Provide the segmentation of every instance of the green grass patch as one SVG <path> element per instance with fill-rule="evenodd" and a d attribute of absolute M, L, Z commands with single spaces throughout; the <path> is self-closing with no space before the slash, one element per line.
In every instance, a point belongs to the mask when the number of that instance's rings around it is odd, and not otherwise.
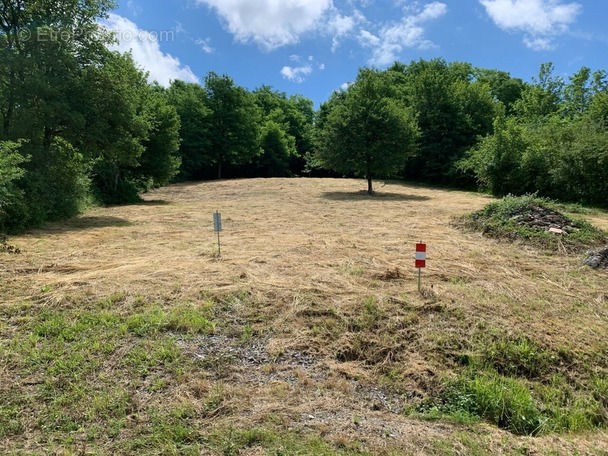
<path fill-rule="evenodd" d="M 491 367 L 500 374 L 513 377 L 521 377 L 529 379 L 537 379 L 549 375 L 555 367 L 558 361 L 558 355 L 542 348 L 526 337 L 512 338 L 500 338 L 484 346 L 481 351 L 481 362 L 486 365 Z"/>
<path fill-rule="evenodd" d="M 104 453 L 115 446 L 114 442 L 126 433 L 136 434 L 133 445 L 140 443 L 157 454 L 201 454 L 201 437 L 192 430 L 192 413 L 176 409 L 176 399 L 171 397 L 186 373 L 199 370 L 195 360 L 184 353 L 178 342 L 194 335 L 213 331 L 212 306 L 209 302 L 166 305 L 140 303 L 130 307 L 122 293 L 96 302 L 85 302 L 64 308 L 51 308 L 30 303 L 3 310 L 4 324 L 0 333 L 0 364 L 10 376 L 11 383 L 0 388 L 0 439 L 15 438 L 25 431 L 33 438 L 41 438 L 48 442 L 47 448 L 58 448 L 59 454 L 68 454 L 83 445 Z M 141 401 L 145 397 L 150 398 L 150 403 Z"/>
<path fill-rule="evenodd" d="M 218 453 L 227 456 L 234 456 L 245 453 L 252 448 L 263 449 L 263 454 L 267 454 L 279 456 L 296 455 L 313 455 L 324 456 L 343 455 L 366 456 L 372 454 L 363 449 L 360 443 L 346 438 L 342 441 L 330 443 L 313 436 L 299 435 L 294 433 L 278 432 L 272 429 L 256 427 L 248 430 L 231 428 L 225 429 L 218 429 L 211 434 L 208 440 L 208 447 Z"/>
<path fill-rule="evenodd" d="M 508 196 L 489 204 L 482 209 L 466 216 L 462 217 L 459 221 L 465 228 L 477 231 L 482 231 L 484 235 L 495 238 L 523 241 L 534 246 L 551 250 L 556 250 L 563 247 L 572 249 L 583 248 L 588 248 L 604 244 L 608 241 L 608 233 L 595 227 L 585 220 L 578 218 L 572 218 L 559 211 L 564 208 L 549 200 L 532 195 L 518 197 Z M 563 230 L 564 234 L 555 234 L 547 230 L 552 227 Z M 578 213 L 584 212 L 579 208 Z"/>

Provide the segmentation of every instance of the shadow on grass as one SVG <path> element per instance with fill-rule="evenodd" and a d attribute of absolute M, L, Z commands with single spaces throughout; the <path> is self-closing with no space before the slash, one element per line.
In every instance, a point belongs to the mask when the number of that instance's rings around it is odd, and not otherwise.
<path fill-rule="evenodd" d="M 51 234 L 71 231 L 90 230 L 88 229 L 111 227 L 127 227 L 132 225 L 132 223 L 125 219 L 117 217 L 107 216 L 82 216 L 59 222 L 53 222 L 35 231 L 44 232 Z"/>
<path fill-rule="evenodd" d="M 334 201 L 349 201 L 366 200 L 389 201 L 426 201 L 431 199 L 430 197 L 389 192 L 381 192 L 383 191 L 375 192 L 372 196 L 363 190 L 364 191 L 352 192 L 327 192 L 323 193 L 322 198 Z"/>
<path fill-rule="evenodd" d="M 127 206 L 131 205 L 138 206 L 166 206 L 171 204 L 171 202 L 164 200 L 158 199 L 156 200 L 143 200 L 133 203 L 127 204 Z"/>

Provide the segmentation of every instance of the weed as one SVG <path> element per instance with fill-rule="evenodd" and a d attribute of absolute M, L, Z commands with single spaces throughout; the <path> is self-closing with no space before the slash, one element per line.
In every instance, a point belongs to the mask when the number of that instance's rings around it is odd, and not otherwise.
<path fill-rule="evenodd" d="M 517 377 L 524 377 L 529 379 L 538 378 L 548 374 L 557 360 L 557 356 L 539 347 L 533 342 L 526 337 L 512 339 L 506 338 L 500 339 L 488 345 L 483 349 L 482 360 L 502 375 Z"/>

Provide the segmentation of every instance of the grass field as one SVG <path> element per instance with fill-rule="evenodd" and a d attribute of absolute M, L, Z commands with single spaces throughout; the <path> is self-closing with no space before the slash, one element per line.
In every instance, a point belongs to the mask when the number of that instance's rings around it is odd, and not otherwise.
<path fill-rule="evenodd" d="M 608 272 L 580 265 L 584 252 L 566 254 L 541 251 L 525 245 L 489 239 L 457 228 L 455 218 L 486 206 L 492 199 L 482 195 L 390 183 L 377 185 L 375 197 L 365 194 L 363 181 L 324 179 L 256 179 L 177 185 L 150 192 L 141 204 L 92 210 L 80 217 L 9 239 L 21 254 L 0 253 L 0 454 L 82 455 L 95 454 L 219 455 L 304 454 L 509 455 L 608 454 Z M 416 241 L 428 243 L 428 267 L 423 273 L 423 291 L 418 294 L 413 258 Z M 222 255 L 218 258 L 211 214 L 217 210 L 223 214 Z M 582 217 L 608 230 L 608 214 L 598 211 Z"/>

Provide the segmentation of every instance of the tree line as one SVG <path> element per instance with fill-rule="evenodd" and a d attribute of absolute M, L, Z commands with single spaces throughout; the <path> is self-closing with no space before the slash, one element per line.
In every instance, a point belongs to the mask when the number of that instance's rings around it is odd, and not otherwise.
<path fill-rule="evenodd" d="M 608 192 L 608 95 L 606 73 L 583 67 L 567 81 L 557 77 L 551 64 L 542 65 L 538 77 L 528 83 L 497 70 L 480 69 L 466 63 L 436 60 L 396 63 L 385 71 L 364 67 L 347 89 L 334 92 L 315 112 L 312 100 L 299 95 L 290 96 L 265 85 L 251 91 L 237 85 L 231 77 L 210 72 L 201 84 L 174 81 L 167 89 L 147 82 L 147 74 L 137 67 L 130 55 L 108 50 L 114 36 L 98 23 L 115 6 L 111 0 L 13 0 L 0 3 L 0 232 L 16 231 L 74 215 L 91 204 L 117 204 L 137 201 L 141 192 L 179 180 L 264 176 L 329 175 L 365 177 L 371 194 L 375 178 L 399 178 L 470 188 L 480 187 L 497 195 L 537 192 L 555 198 L 606 204 Z"/>

